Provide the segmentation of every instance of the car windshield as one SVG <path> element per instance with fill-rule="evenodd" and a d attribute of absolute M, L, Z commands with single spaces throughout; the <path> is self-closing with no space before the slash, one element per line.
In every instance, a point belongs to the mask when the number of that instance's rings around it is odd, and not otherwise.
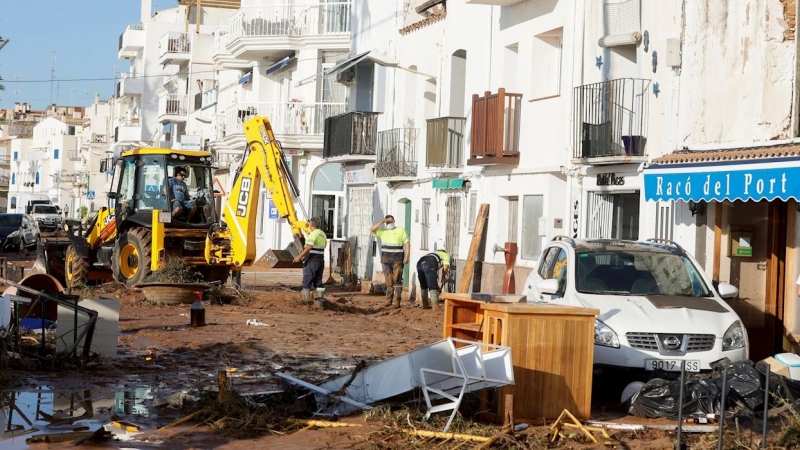
<path fill-rule="evenodd" d="M 22 215 L 12 215 L 2 214 L 0 217 L 0 227 L 19 227 L 22 222 Z"/>
<path fill-rule="evenodd" d="M 56 206 L 38 205 L 34 207 L 33 213 L 44 214 L 56 214 L 58 213 L 55 207 Z"/>
<path fill-rule="evenodd" d="M 576 276 L 576 289 L 581 293 L 622 295 L 665 295 L 699 297 L 708 297 L 712 296 L 706 284 L 689 258 L 683 255 L 659 252 L 627 250 L 623 251 L 599 251 L 581 252 L 577 253 Z"/>

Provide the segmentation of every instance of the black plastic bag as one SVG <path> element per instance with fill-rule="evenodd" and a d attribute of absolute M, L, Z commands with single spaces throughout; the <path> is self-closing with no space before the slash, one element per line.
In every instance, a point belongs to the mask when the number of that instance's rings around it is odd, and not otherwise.
<path fill-rule="evenodd" d="M 649 381 L 636 393 L 632 399 L 629 413 L 645 418 L 655 418 L 662 417 L 676 420 L 678 416 L 678 410 L 680 391 L 680 380 L 666 380 L 657 378 Z M 718 403 L 719 388 L 713 380 L 700 378 L 686 380 L 685 385 L 683 411 L 683 417 L 704 417 L 708 414 L 715 414 Z"/>
<path fill-rule="evenodd" d="M 727 386 L 730 399 L 739 401 L 746 405 L 752 411 L 763 409 L 764 392 L 762 388 L 764 381 L 760 373 L 756 369 L 751 360 L 732 362 L 726 369 L 727 373 Z M 715 380 L 721 388 L 722 382 L 722 378 L 721 374 L 714 374 Z M 726 401 L 727 405 L 732 402 Z"/>

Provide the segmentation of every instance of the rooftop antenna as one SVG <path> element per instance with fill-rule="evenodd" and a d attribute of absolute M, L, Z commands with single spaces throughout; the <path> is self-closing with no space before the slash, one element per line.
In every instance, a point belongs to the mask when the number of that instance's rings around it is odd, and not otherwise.
<path fill-rule="evenodd" d="M 53 85 L 55 77 L 55 63 L 57 59 L 55 50 L 52 52 L 51 61 L 51 72 L 50 93 L 50 100 L 49 102 L 51 106 L 53 103 Z"/>

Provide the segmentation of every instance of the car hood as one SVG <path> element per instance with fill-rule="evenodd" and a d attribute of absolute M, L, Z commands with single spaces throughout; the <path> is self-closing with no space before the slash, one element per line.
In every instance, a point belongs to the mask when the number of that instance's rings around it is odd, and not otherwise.
<path fill-rule="evenodd" d="M 12 233 L 19 230 L 19 227 L 0 226 L 0 238 L 6 238 Z"/>
<path fill-rule="evenodd" d="M 577 294 L 577 298 L 583 306 L 601 310 L 597 318 L 610 327 L 619 335 L 631 332 L 700 334 L 712 334 L 721 337 L 732 323 L 739 319 L 738 315 L 726 304 L 713 298 L 697 298 L 659 295 L 653 296 L 618 295 L 613 296 L 605 295 Z"/>
<path fill-rule="evenodd" d="M 60 218 L 60 214 L 42 213 L 35 213 L 31 215 L 33 216 L 31 217 L 38 218 Z"/>

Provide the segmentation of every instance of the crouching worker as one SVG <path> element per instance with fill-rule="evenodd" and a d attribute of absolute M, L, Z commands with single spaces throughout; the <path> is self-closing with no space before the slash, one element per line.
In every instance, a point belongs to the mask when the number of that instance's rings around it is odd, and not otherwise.
<path fill-rule="evenodd" d="M 292 260 L 296 263 L 303 261 L 302 297 L 304 302 L 311 303 L 311 289 L 316 287 L 317 297 L 317 301 L 324 301 L 324 293 L 325 289 L 322 281 L 324 269 L 324 255 L 327 242 L 325 233 L 320 229 L 320 220 L 317 216 L 308 221 L 311 231 L 306 238 L 304 249 Z"/>
<path fill-rule="evenodd" d="M 426 309 L 430 308 L 432 303 L 434 309 L 438 309 L 439 305 L 439 301 L 440 287 L 438 275 L 440 270 L 442 271 L 442 280 L 446 280 L 450 264 L 450 256 L 443 250 L 437 250 L 420 258 L 417 264 L 417 272 L 421 290 L 422 302 L 422 307 Z"/>

